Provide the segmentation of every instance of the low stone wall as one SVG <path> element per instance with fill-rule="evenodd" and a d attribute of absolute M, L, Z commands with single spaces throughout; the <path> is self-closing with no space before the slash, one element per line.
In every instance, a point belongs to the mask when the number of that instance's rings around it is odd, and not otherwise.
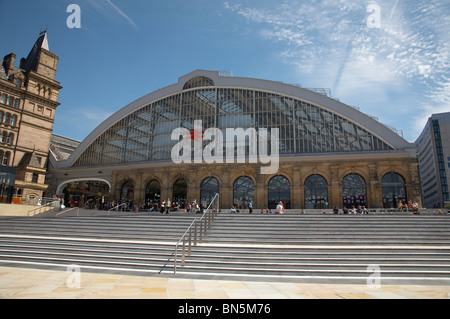
<path fill-rule="evenodd" d="M 29 212 L 34 209 L 40 208 L 42 206 L 34 205 L 28 205 L 6 204 L 0 204 L 0 216 L 28 216 Z M 53 209 L 55 207 L 44 207 L 46 208 L 42 208 L 41 212 L 45 212 Z"/>

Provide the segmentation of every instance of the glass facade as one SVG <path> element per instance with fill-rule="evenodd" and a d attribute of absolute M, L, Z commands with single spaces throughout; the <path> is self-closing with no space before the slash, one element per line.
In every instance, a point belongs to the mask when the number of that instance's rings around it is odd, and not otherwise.
<path fill-rule="evenodd" d="M 359 206 L 367 206 L 367 197 L 366 184 L 364 178 L 357 174 L 349 174 L 344 178 L 342 182 L 343 196 L 343 205 L 348 208 L 352 208 L 353 205 L 356 209 Z"/>
<path fill-rule="evenodd" d="M 1 167 L 0 165 L 0 202 L 3 203 L 11 203 L 14 191 L 14 185 L 16 177 L 16 168 L 8 167 Z"/>
<path fill-rule="evenodd" d="M 145 208 L 151 207 L 156 204 L 160 205 L 161 188 L 160 183 L 156 180 L 152 180 L 147 184 L 145 192 Z"/>
<path fill-rule="evenodd" d="M 328 189 L 327 182 L 325 178 L 319 175 L 312 175 L 307 178 L 305 182 L 305 209 L 320 209 L 329 208 L 328 197 Z"/>
<path fill-rule="evenodd" d="M 234 183 L 233 192 L 233 204 L 236 208 L 241 209 L 247 208 L 250 201 L 254 202 L 255 188 L 253 180 L 249 177 L 246 176 L 238 178 Z"/>
<path fill-rule="evenodd" d="M 400 202 L 406 203 L 407 199 L 406 192 L 406 188 L 404 179 L 398 174 L 394 173 L 390 173 L 385 175 L 382 179 L 382 186 L 383 202 L 384 208 L 397 208 Z"/>
<path fill-rule="evenodd" d="M 436 151 L 438 160 L 439 175 L 441 187 L 443 204 L 450 201 L 450 194 L 448 190 L 447 178 L 446 173 L 444 155 L 442 142 L 440 128 L 439 120 L 435 119 L 437 120 L 432 120 L 436 147 Z"/>
<path fill-rule="evenodd" d="M 216 194 L 219 193 L 219 189 L 220 189 L 218 180 L 213 177 L 209 177 L 204 180 L 203 181 L 201 185 L 200 201 L 206 208 L 210 204 Z"/>
<path fill-rule="evenodd" d="M 131 181 L 127 181 L 129 182 L 126 182 L 122 185 L 121 190 L 120 203 L 129 203 L 133 201 L 134 195 L 134 186 L 132 182 Z"/>
<path fill-rule="evenodd" d="M 214 87 L 212 82 L 207 79 L 194 78 L 186 83 L 185 90 L 153 102 L 131 113 L 112 125 L 96 138 L 80 155 L 73 164 L 74 167 L 83 167 L 171 160 L 171 150 L 178 141 L 171 140 L 172 131 L 180 126 L 193 132 L 195 120 L 201 120 L 203 129 L 218 128 L 222 130 L 226 128 L 268 128 L 279 128 L 280 145 L 279 152 L 281 156 L 288 155 L 378 151 L 391 150 L 390 146 L 359 125 L 322 107 L 294 98 L 252 89 L 224 88 Z M 204 139 L 203 147 L 212 142 Z"/>
<path fill-rule="evenodd" d="M 172 203 L 181 208 L 185 208 L 187 197 L 187 182 L 184 178 L 180 178 L 182 179 L 179 179 L 174 183 L 173 188 Z"/>
<path fill-rule="evenodd" d="M 279 201 L 282 201 L 285 209 L 291 209 L 291 203 L 290 184 L 289 180 L 283 176 L 275 176 L 269 181 L 268 188 L 268 208 L 272 209 L 276 207 Z"/>

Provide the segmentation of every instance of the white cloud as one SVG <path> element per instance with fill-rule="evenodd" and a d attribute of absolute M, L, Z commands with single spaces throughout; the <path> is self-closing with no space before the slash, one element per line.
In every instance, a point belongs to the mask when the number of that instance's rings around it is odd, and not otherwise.
<path fill-rule="evenodd" d="M 406 112 L 404 117 L 412 117 L 416 123 L 422 123 L 419 119 L 434 112 L 450 109 L 449 98 L 449 79 L 445 76 L 450 73 L 450 5 L 447 0 L 420 0 L 404 2 L 397 0 L 376 0 L 381 10 L 381 29 L 372 29 L 367 27 L 367 6 L 371 1 L 344 1 L 319 0 L 310 2 L 298 1 L 276 1 L 271 3 L 270 7 L 245 7 L 240 4 L 231 4 L 227 2 L 224 7 L 254 24 L 260 26 L 259 34 L 261 38 L 277 44 L 280 56 L 284 61 L 297 67 L 299 76 L 306 80 L 320 80 L 338 93 L 338 97 L 349 98 L 362 92 L 371 93 L 375 99 L 388 100 L 388 95 L 396 91 L 398 96 L 404 95 L 405 105 L 400 105 L 398 109 Z M 411 93 L 423 97 L 412 105 L 409 100 Z M 388 105 L 388 112 L 392 112 L 392 105 Z M 397 102 L 401 102 L 401 98 L 397 98 Z"/>
<path fill-rule="evenodd" d="M 129 17 L 113 3 L 109 0 L 106 0 L 107 3 L 111 5 L 116 12 L 120 15 L 132 26 L 136 29 L 139 29 L 135 22 Z"/>
<path fill-rule="evenodd" d="M 85 0 L 88 4 L 89 5 L 102 15 L 108 17 L 115 19 L 118 18 L 123 19 L 130 25 L 135 29 L 138 30 L 139 28 L 135 22 L 126 14 L 115 4 L 110 0 Z"/>

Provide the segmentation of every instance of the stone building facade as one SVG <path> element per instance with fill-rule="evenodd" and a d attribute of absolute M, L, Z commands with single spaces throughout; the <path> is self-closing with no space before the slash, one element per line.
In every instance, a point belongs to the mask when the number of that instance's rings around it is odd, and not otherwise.
<path fill-rule="evenodd" d="M 255 79 L 221 76 L 219 72 L 198 70 L 179 78 L 178 83 L 149 94 L 121 109 L 96 128 L 79 146 L 67 160 L 59 161 L 50 157 L 48 181 L 55 193 L 69 198 L 74 189 L 79 189 L 80 205 L 89 195 L 93 201 L 96 196 L 90 189 L 97 189 L 98 183 L 104 183 L 104 189 L 110 189 L 105 200 L 147 207 L 168 199 L 182 207 L 194 201 L 207 204 L 215 193 L 219 193 L 221 208 L 229 208 L 234 205 L 245 209 L 251 200 L 255 209 L 272 208 L 281 200 L 288 209 L 329 209 L 335 206 L 397 207 L 397 203 L 413 201 L 420 204 L 421 198 L 417 161 L 414 146 L 389 128 L 363 113 L 330 97 L 299 87 L 278 82 Z M 279 162 L 276 171 L 263 174 L 261 169 L 268 166 L 267 162 L 255 160 L 263 151 L 272 156 L 277 154 Z M 264 135 L 270 145 L 277 145 L 278 149 L 271 149 L 260 142 Z M 231 136 L 240 129 L 246 133 L 243 137 Z M 232 154 L 231 161 L 220 159 L 227 152 Z M 173 160 L 181 153 L 185 161 Z M 270 135 L 261 134 L 266 127 Z M 183 144 L 182 152 L 176 147 Z"/>
<path fill-rule="evenodd" d="M 16 53 L 7 54 L 0 63 L 0 154 L 1 166 L 15 169 L 15 182 L 12 190 L 14 198 L 37 199 L 43 196 L 48 187 L 45 183 L 45 175 L 47 170 L 48 156 L 56 109 L 59 105 L 58 96 L 61 87 L 59 82 L 55 80 L 58 61 L 58 56 L 49 50 L 47 35 L 46 31 L 41 33 L 27 57 L 20 60 L 19 67 L 15 66 L 16 62 Z"/>

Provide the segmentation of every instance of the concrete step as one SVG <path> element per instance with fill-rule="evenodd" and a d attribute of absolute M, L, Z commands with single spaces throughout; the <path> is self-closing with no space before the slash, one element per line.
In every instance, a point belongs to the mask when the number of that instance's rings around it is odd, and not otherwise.
<path fill-rule="evenodd" d="M 0 264 L 65 270 L 68 265 L 74 264 L 91 271 L 128 273 L 157 276 L 186 276 L 192 278 L 241 278 L 260 280 L 303 281 L 316 280 L 365 282 L 369 275 L 367 269 L 369 265 L 379 265 L 384 280 L 407 282 L 424 282 L 447 283 L 450 278 L 450 218 L 446 216 L 383 216 L 361 215 L 356 216 L 334 215 L 280 215 L 220 214 L 202 243 L 192 247 L 191 255 L 186 257 L 186 264 L 181 268 L 181 246 L 178 251 L 177 275 L 173 275 L 175 243 L 197 215 L 181 213 L 177 215 L 135 214 L 119 216 L 86 216 L 55 218 L 0 218 Z"/>

